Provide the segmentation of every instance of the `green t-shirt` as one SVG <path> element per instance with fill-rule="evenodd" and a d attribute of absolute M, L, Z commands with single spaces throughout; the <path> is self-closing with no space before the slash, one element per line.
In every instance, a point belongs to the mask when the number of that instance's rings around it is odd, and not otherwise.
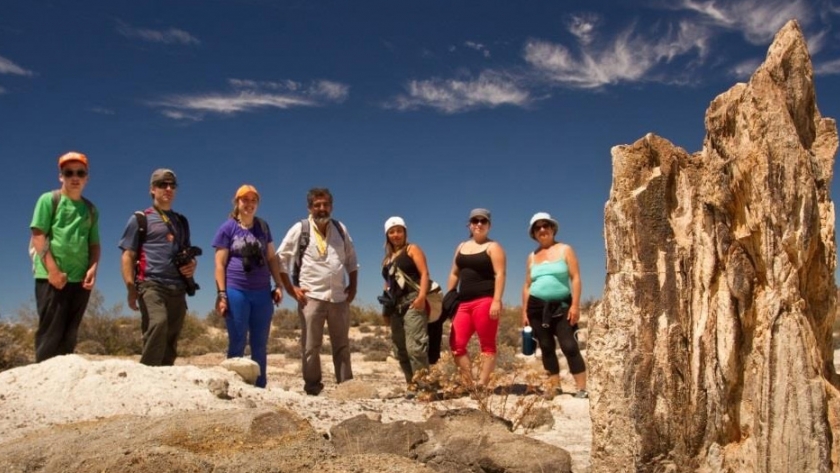
<path fill-rule="evenodd" d="M 56 216 L 52 217 L 52 192 L 47 192 L 40 197 L 36 204 L 30 228 L 35 228 L 49 234 L 50 245 L 49 249 L 59 268 L 66 273 L 68 282 L 79 282 L 83 281 L 90 264 L 90 245 L 99 245 L 98 211 L 91 218 L 88 207 L 82 199 L 75 201 L 62 194 L 56 208 Z M 49 276 L 41 258 L 35 258 L 35 279 L 45 279 Z"/>

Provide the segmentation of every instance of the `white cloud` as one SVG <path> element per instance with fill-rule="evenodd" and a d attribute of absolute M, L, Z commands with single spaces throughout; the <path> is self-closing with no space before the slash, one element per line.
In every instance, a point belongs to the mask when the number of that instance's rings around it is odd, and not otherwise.
<path fill-rule="evenodd" d="M 569 18 L 567 26 L 569 32 L 575 36 L 581 44 L 587 45 L 592 42 L 596 33 L 597 26 L 600 21 L 600 17 L 596 14 L 592 13 L 583 13 L 573 15 Z"/>
<path fill-rule="evenodd" d="M 822 50 L 825 45 L 828 39 L 829 30 L 823 30 L 819 32 L 811 35 L 807 38 L 807 42 L 809 53 L 813 56 L 817 54 Z"/>
<path fill-rule="evenodd" d="M 189 33 L 183 30 L 175 28 L 170 28 L 166 30 L 157 30 L 133 27 L 123 22 L 118 22 L 117 31 L 122 35 L 128 38 L 134 39 L 138 39 L 149 42 L 168 44 L 197 45 L 201 43 L 199 40 Z"/>
<path fill-rule="evenodd" d="M 821 62 L 814 65 L 814 70 L 815 74 L 820 75 L 835 75 L 840 74 L 840 59 L 835 59 L 829 61 Z"/>
<path fill-rule="evenodd" d="M 386 107 L 402 110 L 411 110 L 423 107 L 432 108 L 445 113 L 456 113 L 481 108 L 493 108 L 503 105 L 523 106 L 530 102 L 529 92 L 519 87 L 512 79 L 486 70 L 478 78 L 469 80 L 443 79 L 413 80 L 406 84 L 407 93 L 399 96 L 390 103 Z"/>
<path fill-rule="evenodd" d="M 748 59 L 737 64 L 730 69 L 731 75 L 740 80 L 745 80 L 749 79 L 752 75 L 758 68 L 761 64 L 762 61 L 759 59 Z"/>
<path fill-rule="evenodd" d="M 486 58 L 490 58 L 491 54 L 484 44 L 476 42 L 470 41 L 466 41 L 463 45 L 469 48 L 480 52 Z"/>
<path fill-rule="evenodd" d="M 172 96 L 150 103 L 151 106 L 161 108 L 164 115 L 170 118 L 177 119 L 201 120 L 206 113 L 229 115 L 269 108 L 286 109 L 296 107 L 310 107 L 321 106 L 331 103 L 340 103 L 349 96 L 349 87 L 343 84 L 325 80 L 315 81 L 308 85 L 293 81 L 256 81 L 244 79 L 229 79 L 228 82 L 234 90 L 226 93 L 194 94 Z"/>
<path fill-rule="evenodd" d="M 0 74 L 8 74 L 26 76 L 33 76 L 34 72 L 23 68 L 19 66 L 10 60 L 0 56 Z"/>
<path fill-rule="evenodd" d="M 165 116 L 172 119 L 178 120 L 201 121 L 203 118 L 203 116 L 198 114 L 190 114 L 182 111 L 174 110 L 164 110 L 160 112 Z"/>
<path fill-rule="evenodd" d="M 742 0 L 733 2 L 718 0 L 683 0 L 681 7 L 698 13 L 718 26 L 734 30 L 742 31 L 746 39 L 752 44 L 763 45 L 769 43 L 781 27 L 791 19 L 797 19 L 804 28 L 811 20 L 813 16 L 812 6 L 808 0 Z"/>
<path fill-rule="evenodd" d="M 619 34 L 612 42 L 598 47 L 581 42 L 579 52 L 575 53 L 566 46 L 541 40 L 531 40 L 525 46 L 524 56 L 526 61 L 544 78 L 554 83 L 569 87 L 582 88 L 594 88 L 626 81 L 655 80 L 648 76 L 656 66 L 669 62 L 692 51 L 701 59 L 707 54 L 709 33 L 705 27 L 688 22 L 681 22 L 675 27 L 670 28 L 664 33 L 658 33 L 655 39 L 648 39 L 634 32 L 632 27 Z"/>

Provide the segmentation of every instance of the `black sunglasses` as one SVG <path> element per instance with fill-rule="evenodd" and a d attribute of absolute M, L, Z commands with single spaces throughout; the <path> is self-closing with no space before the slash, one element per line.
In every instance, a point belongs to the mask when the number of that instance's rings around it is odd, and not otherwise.
<path fill-rule="evenodd" d="M 539 223 L 535 223 L 534 228 L 536 230 L 549 229 L 553 229 L 553 225 L 551 223 L 547 222 L 537 222 Z"/>
<path fill-rule="evenodd" d="M 71 178 L 75 176 L 79 178 L 85 178 L 89 173 L 84 169 L 73 170 L 69 169 L 64 169 L 61 173 L 64 178 Z"/>
<path fill-rule="evenodd" d="M 155 187 L 159 189 L 165 189 L 169 188 L 175 190 L 173 189 L 177 189 L 178 185 L 174 182 L 165 181 L 163 182 L 157 182 L 155 183 Z"/>
<path fill-rule="evenodd" d="M 472 218 L 471 220 L 470 218 L 470 223 L 475 225 L 479 224 L 483 224 L 485 225 L 489 223 L 489 220 L 485 218 Z"/>

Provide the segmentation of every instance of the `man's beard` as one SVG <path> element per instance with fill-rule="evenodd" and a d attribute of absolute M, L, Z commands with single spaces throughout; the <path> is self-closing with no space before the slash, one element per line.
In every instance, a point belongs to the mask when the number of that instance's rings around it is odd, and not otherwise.
<path fill-rule="evenodd" d="M 313 216 L 314 223 L 319 224 L 319 225 L 324 224 L 330 221 L 330 217 L 329 213 L 325 212 L 320 212 Z"/>

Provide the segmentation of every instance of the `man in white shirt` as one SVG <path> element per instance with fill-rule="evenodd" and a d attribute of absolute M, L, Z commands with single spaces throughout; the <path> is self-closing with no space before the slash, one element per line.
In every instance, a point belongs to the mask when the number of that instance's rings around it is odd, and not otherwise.
<path fill-rule="evenodd" d="M 305 393 L 316 396 L 323 390 L 320 357 L 325 321 L 328 327 L 337 384 L 353 378 L 352 374 L 349 341 L 350 316 L 349 305 L 356 296 L 358 264 L 354 247 L 346 228 L 342 223 L 331 218 L 333 199 L 329 190 L 325 188 L 312 188 L 307 195 L 309 217 L 294 224 L 287 233 L 277 251 L 281 264 L 281 278 L 287 293 L 298 301 L 298 312 L 302 328 L 302 369 Z"/>

